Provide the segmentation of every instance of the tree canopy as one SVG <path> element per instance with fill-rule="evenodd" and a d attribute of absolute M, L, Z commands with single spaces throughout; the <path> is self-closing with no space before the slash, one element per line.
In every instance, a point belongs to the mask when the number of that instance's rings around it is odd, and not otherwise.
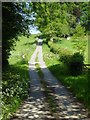
<path fill-rule="evenodd" d="M 81 33 L 77 35 L 79 35 L 84 34 L 82 33 L 82 29 L 86 28 L 86 32 L 88 30 L 87 28 L 88 20 L 87 15 L 88 17 L 88 3 L 73 3 L 75 2 L 71 3 L 66 2 L 64 3 L 54 3 L 50 2 L 52 3 L 33 3 L 33 9 L 31 10 L 35 11 L 36 15 L 36 18 L 35 23 L 38 27 L 39 29 L 42 33 L 50 38 L 51 36 L 55 36 L 64 37 L 70 36 L 76 33 L 78 28 L 80 28 L 81 31 L 78 32 Z M 83 18 L 84 16 L 84 20 Z"/>
<path fill-rule="evenodd" d="M 78 36 L 80 36 L 84 34 L 86 32 L 90 30 L 90 29 L 89 25 L 90 21 L 89 19 L 90 15 L 88 11 L 90 7 L 89 6 L 90 3 L 86 2 L 79 3 L 71 2 L 57 2 L 42 2 L 44 3 L 38 2 L 32 2 L 28 3 L 22 2 L 3 2 L 2 5 L 2 47 L 3 47 L 2 51 L 3 55 L 2 56 L 3 66 L 5 66 L 8 62 L 8 58 L 10 54 L 11 49 L 12 50 L 16 40 L 17 40 L 19 34 L 20 35 L 22 34 L 27 35 L 29 32 L 29 25 L 33 24 L 38 27 L 43 36 L 44 36 L 48 39 L 52 38 L 53 37 L 66 37 L 71 36 L 75 34 Z M 34 22 L 33 20 L 34 17 Z"/>
<path fill-rule="evenodd" d="M 8 60 L 7 60 L 10 54 L 10 52 L 13 48 L 13 47 L 15 44 L 16 39 L 17 41 L 18 35 L 25 34 L 23 35 L 27 34 L 26 35 L 29 33 L 28 29 L 29 31 L 28 27 L 30 27 L 27 25 L 31 24 L 31 20 L 29 19 L 30 9 L 27 8 L 27 4 L 26 3 L 6 2 L 4 3 L 3 1 L 2 6 L 2 54 L 3 52 L 2 57 L 2 59 L 3 67 L 8 64 Z"/>

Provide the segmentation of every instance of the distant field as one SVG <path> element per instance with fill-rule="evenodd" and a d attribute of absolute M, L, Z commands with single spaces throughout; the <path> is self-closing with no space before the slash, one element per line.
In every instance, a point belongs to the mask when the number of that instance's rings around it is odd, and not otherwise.
<path fill-rule="evenodd" d="M 18 63 L 18 62 L 23 60 L 23 56 L 24 58 L 24 60 L 28 62 L 30 58 L 30 57 L 34 50 L 36 45 L 35 42 L 35 35 L 33 35 L 28 38 L 24 36 L 20 37 L 19 36 L 19 41 L 17 41 L 16 45 L 13 51 L 11 51 L 11 55 L 9 59 L 9 63 L 11 64 L 15 64 Z"/>
<path fill-rule="evenodd" d="M 88 53 L 89 49 L 88 51 L 90 44 L 88 40 L 88 36 L 83 36 L 85 37 L 80 38 L 82 37 L 73 38 L 72 36 L 68 41 L 66 38 L 60 38 L 62 39 L 57 42 L 55 42 L 55 46 L 59 47 L 60 49 L 60 47 L 68 50 L 72 52 L 73 53 L 78 52 L 82 52 L 83 51 L 84 58 L 84 62 L 87 63 L 88 63 L 88 59 L 89 51 Z"/>
<path fill-rule="evenodd" d="M 58 45 L 70 50 L 70 51 L 74 52 L 77 51 L 72 45 L 71 38 L 70 40 L 64 39 L 62 40 L 59 42 L 58 41 Z"/>

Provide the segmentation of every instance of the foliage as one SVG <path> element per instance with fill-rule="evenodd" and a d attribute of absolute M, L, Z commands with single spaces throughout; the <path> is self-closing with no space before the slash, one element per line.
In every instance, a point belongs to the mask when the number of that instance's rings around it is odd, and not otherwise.
<path fill-rule="evenodd" d="M 71 56 L 69 63 L 69 70 L 71 75 L 75 75 L 76 76 L 81 74 L 83 70 L 84 63 L 83 62 L 84 60 L 83 55 L 78 52 L 77 53 L 73 53 L 75 54 Z"/>
<path fill-rule="evenodd" d="M 83 54 L 85 53 L 86 48 L 88 41 L 88 37 L 86 36 L 82 37 L 76 37 L 78 38 L 74 37 L 72 39 L 73 48 L 78 49 L 76 50 Z"/>
<path fill-rule="evenodd" d="M 3 3 L 2 4 L 2 40 L 3 38 L 2 45 L 3 49 L 2 50 L 3 54 L 2 59 L 3 57 L 3 65 L 4 67 L 6 63 L 7 65 L 7 59 L 8 59 L 10 54 L 10 50 L 12 50 L 14 45 L 18 35 L 22 34 L 20 33 L 26 34 L 29 32 L 28 29 L 29 25 L 32 23 L 37 26 L 38 26 L 39 29 L 46 38 L 47 39 L 49 39 L 53 37 L 65 37 L 73 35 L 75 32 L 80 36 L 84 31 L 84 26 L 86 31 L 89 29 L 88 26 L 89 21 L 87 15 L 88 17 L 88 10 L 89 8 L 88 3 L 49 3 L 43 3 L 37 2 L 31 3 L 27 3 L 21 2 L 23 3 L 11 2 Z M 76 25 L 79 23 L 80 23 L 80 25 Z M 76 31 L 80 30 L 79 31 L 79 32 Z M 16 39 L 12 39 L 15 38 L 16 38 Z M 81 28 L 80 26 L 81 24 Z M 7 16 L 9 17 L 6 17 Z"/>
<path fill-rule="evenodd" d="M 87 70 L 85 68 L 83 74 L 76 76 L 71 76 L 69 73 L 68 69 L 66 65 L 59 61 L 58 60 L 58 54 L 53 54 L 53 52 L 50 52 L 50 47 L 49 49 L 47 45 L 44 45 L 43 49 L 44 55 L 44 59 L 48 67 L 55 77 L 62 82 L 62 84 L 66 86 L 69 90 L 73 92 L 73 93 L 86 107 L 90 109 L 90 92 L 89 88 L 90 82 L 89 78 L 90 74 L 89 75 L 90 70 L 87 74 Z M 48 54 L 49 54 L 49 59 L 48 56 L 45 55 Z M 80 58 L 79 58 L 79 59 L 83 60 Z"/>
<path fill-rule="evenodd" d="M 87 27 L 85 26 L 87 26 L 84 20 L 84 23 L 83 20 L 84 19 L 80 19 L 84 16 L 85 16 L 85 12 L 89 12 L 88 11 L 87 9 L 84 9 L 86 4 L 88 5 L 88 3 L 70 3 L 66 2 L 68 3 L 33 3 L 32 6 L 32 11 L 36 12 L 35 13 L 35 17 L 36 16 L 35 22 L 34 24 L 38 26 L 39 30 L 45 35 L 47 39 L 50 39 L 52 37 L 63 37 L 72 36 L 79 28 L 79 32 L 78 35 L 83 34 L 84 30 L 81 30 Z M 83 24 L 81 23 L 83 22 Z M 79 24 L 81 25 L 78 25 Z"/>
<path fill-rule="evenodd" d="M 19 106 L 21 102 L 21 100 L 25 99 L 27 97 L 28 93 L 29 89 L 28 91 L 29 85 L 29 79 L 27 65 L 26 67 L 24 63 L 22 67 L 18 66 L 14 65 L 16 66 L 11 66 L 7 69 L 6 70 L 3 74 L 2 80 L 3 78 L 2 89 L 2 101 L 3 99 L 2 114 L 3 120 L 7 120 L 12 114 L 12 113 L 16 111 Z"/>
<path fill-rule="evenodd" d="M 68 16 L 66 12 L 64 11 L 67 9 L 67 5 L 64 3 L 65 4 L 56 3 L 52 4 L 54 3 L 33 3 L 33 9 L 36 13 L 36 19 L 35 23 L 39 28 L 42 33 L 45 34 L 49 36 L 49 38 L 53 36 L 58 36 L 62 34 L 62 35 L 69 34 L 69 26 L 67 20 L 65 19 L 69 17 Z M 41 8 L 42 10 L 42 15 L 41 12 Z M 53 13 L 52 11 L 53 9 Z"/>
<path fill-rule="evenodd" d="M 84 36 L 85 32 L 84 26 L 83 28 L 80 24 L 77 24 L 77 25 L 74 32 L 75 32 L 74 36 L 77 37 L 79 37 Z"/>
<path fill-rule="evenodd" d="M 78 52 L 75 52 L 73 55 L 73 52 L 72 52 L 68 49 L 63 48 L 61 45 L 58 45 L 54 43 L 50 42 L 49 41 L 50 50 L 54 53 L 59 55 L 59 59 L 62 63 L 66 64 L 69 68 L 70 74 L 73 75 L 77 75 L 81 74 L 83 69 L 84 61 L 83 55 Z"/>
<path fill-rule="evenodd" d="M 73 51 L 72 53 L 68 48 L 63 47 L 61 44 L 56 44 L 52 42 L 48 42 L 48 43 L 50 47 L 50 49 L 53 53 L 58 54 L 59 54 L 59 58 L 61 59 L 58 59 L 65 63 L 69 62 L 68 61 L 68 58 L 72 55 Z"/>
<path fill-rule="evenodd" d="M 26 35 L 24 34 L 28 34 L 29 30 L 28 32 L 28 26 L 29 28 L 28 24 L 31 24 L 31 21 L 29 19 L 30 9 L 29 11 L 26 7 L 26 3 L 9 2 L 8 2 L 3 2 L 2 5 L 2 54 L 3 52 L 2 58 L 3 68 L 8 64 L 8 60 L 10 53 L 10 52 L 13 48 L 13 46 L 14 46 L 17 39 L 18 39 L 18 35 L 22 34 Z M 14 38 L 16 39 L 13 39 Z"/>
<path fill-rule="evenodd" d="M 52 37 L 50 40 L 55 43 L 60 42 L 62 39 L 58 37 Z"/>
<path fill-rule="evenodd" d="M 28 38 L 24 36 L 20 36 L 22 37 L 19 37 L 19 41 L 16 42 L 15 50 L 13 50 L 11 51 L 11 55 L 9 59 L 9 63 L 10 65 L 3 71 L 2 78 L 3 79 L 2 82 L 2 120 L 5 120 L 10 119 L 10 118 L 13 114 L 17 110 L 20 105 L 23 99 L 27 98 L 29 91 L 30 81 L 28 71 L 28 62 L 30 58 L 30 57 L 33 52 L 35 48 L 35 36 L 32 36 Z M 23 57 L 24 54 L 24 59 Z"/>
<path fill-rule="evenodd" d="M 89 27 L 90 21 L 89 17 L 90 19 L 90 11 L 89 13 L 90 9 L 90 1 L 88 2 L 82 2 L 84 3 L 80 4 L 80 8 L 82 8 L 82 14 L 80 18 L 81 22 L 81 25 L 85 27 L 85 30 L 89 32 L 90 30 L 90 25 Z"/>

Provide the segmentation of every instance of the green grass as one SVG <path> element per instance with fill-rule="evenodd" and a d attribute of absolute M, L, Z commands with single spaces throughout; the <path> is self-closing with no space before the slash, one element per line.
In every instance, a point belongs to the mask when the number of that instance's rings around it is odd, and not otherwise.
<path fill-rule="evenodd" d="M 78 76 L 71 76 L 69 73 L 67 66 L 63 64 L 63 63 L 58 60 L 58 54 L 54 54 L 53 52 L 50 52 L 50 48 L 47 48 L 49 47 L 45 44 L 44 46 L 43 44 L 44 59 L 48 68 L 49 68 L 51 72 L 55 75 L 57 79 L 61 81 L 63 85 L 64 84 L 70 91 L 74 92 L 73 93 L 77 98 L 79 100 L 88 108 L 90 108 L 90 102 L 89 104 L 90 98 L 90 91 L 88 87 L 90 84 L 89 84 L 90 82 L 88 81 L 89 79 L 88 74 L 86 69 L 82 72 L 84 73 Z"/>
<path fill-rule="evenodd" d="M 9 59 L 9 66 L 5 69 L 7 70 L 4 70 L 2 77 L 3 81 L 2 79 L 2 88 L 3 86 L 2 93 L 3 100 L 2 105 L 2 120 L 8 120 L 18 108 L 23 100 L 28 97 L 29 88 L 30 84 L 30 81 L 28 71 L 28 62 L 31 56 L 35 49 L 36 44 L 35 43 L 35 39 L 34 37 L 36 36 L 30 36 L 29 38 L 22 36 L 20 38 L 19 36 L 19 41 L 17 41 L 15 48 L 15 50 L 11 51 L 11 55 Z M 25 58 L 22 57 L 24 54 Z"/>
<path fill-rule="evenodd" d="M 73 53 L 80 51 L 80 52 L 83 51 L 84 57 L 85 58 L 84 62 L 87 63 L 88 63 L 88 58 L 89 52 L 88 54 L 89 49 L 88 51 L 90 44 L 88 40 L 88 36 L 84 36 L 82 37 L 78 37 L 76 38 L 72 37 L 68 40 L 65 38 L 61 38 L 61 40 L 55 43 L 55 45 L 57 48 L 61 48 L 60 47 L 68 50 L 72 52 Z"/>
<path fill-rule="evenodd" d="M 53 65 L 58 64 L 60 63 L 58 59 L 59 59 L 59 58 L 58 54 L 54 54 L 51 52 L 49 47 L 45 44 L 43 44 L 43 55 L 44 53 L 43 58 L 44 56 L 44 61 L 46 61 L 49 67 L 50 66 L 51 66 L 53 62 Z"/>
<path fill-rule="evenodd" d="M 30 83 L 28 72 L 28 61 L 29 61 L 31 56 L 35 49 L 36 45 L 35 40 L 35 36 L 33 35 L 28 38 L 23 36 L 19 37 L 20 40 L 16 42 L 15 50 L 13 50 L 11 51 L 11 55 L 9 59 L 9 67 L 3 72 L 2 79 L 3 77 L 2 84 L 2 88 L 3 86 L 2 93 L 3 100 L 2 103 L 2 116 L 0 116 L 0 118 L 3 117 L 2 120 L 8 120 L 11 115 L 17 110 L 21 103 L 28 95 L 29 90 L 28 87 Z M 78 99 L 82 101 L 89 109 L 90 107 L 90 103 L 88 103 L 88 100 L 90 100 L 90 91 L 87 86 L 90 84 L 90 82 L 88 82 L 89 76 L 88 79 L 85 71 L 82 75 L 75 77 L 71 76 L 68 74 L 68 70 L 66 66 L 61 62 L 59 60 L 59 56 L 58 54 L 54 54 L 51 52 L 49 47 L 45 44 L 44 43 L 43 49 L 44 55 L 44 59 L 48 67 L 56 77 L 72 91 Z M 63 43 L 58 43 L 58 46 L 62 45 L 63 47 L 67 47 L 67 49 L 74 50 L 73 47 L 72 45 L 71 47 L 71 41 L 65 41 L 65 40 L 61 42 Z M 86 63 L 88 56 L 86 59 L 87 53 L 87 51 L 85 53 Z M 43 77 L 42 73 L 40 72 L 39 71 L 39 75 Z M 88 47 L 85 49 L 87 50 Z M 23 57 L 24 55 L 24 59 Z"/>
<path fill-rule="evenodd" d="M 15 48 L 15 50 L 11 51 L 11 55 L 9 59 L 9 63 L 11 64 L 15 64 L 20 61 L 22 60 L 23 61 L 22 55 L 23 56 L 24 54 L 25 58 L 24 60 L 27 61 L 29 61 L 30 57 L 33 52 L 33 50 L 34 50 L 36 45 L 35 42 L 35 38 L 34 37 L 36 36 L 33 35 L 28 38 L 24 36 L 20 37 L 19 36 L 19 41 L 17 41 Z"/>
<path fill-rule="evenodd" d="M 2 91 L 3 97 L 3 104 L 2 111 L 3 119 L 6 120 L 10 117 L 8 116 L 11 116 L 13 112 L 15 112 L 19 106 L 22 100 L 28 96 L 28 90 L 29 82 L 30 82 L 29 80 L 28 69 L 26 65 L 24 63 L 23 66 L 19 66 L 13 65 L 8 67 L 7 69 L 3 74 L 3 81 L 2 85 L 3 87 Z"/>
<path fill-rule="evenodd" d="M 59 42 L 58 41 L 58 45 L 70 50 L 71 51 L 75 52 L 77 50 L 73 48 L 72 44 L 71 39 L 68 40 L 64 38 L 64 39 Z"/>

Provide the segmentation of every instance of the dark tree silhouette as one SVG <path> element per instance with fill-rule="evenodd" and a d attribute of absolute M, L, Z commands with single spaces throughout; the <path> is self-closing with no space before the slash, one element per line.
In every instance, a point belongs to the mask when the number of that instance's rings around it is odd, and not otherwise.
<path fill-rule="evenodd" d="M 26 3 L 21 3 L 7 2 L 3 2 L 2 5 L 2 61 L 3 69 L 7 64 L 8 66 L 8 59 L 10 54 L 10 50 L 12 50 L 14 45 L 15 45 L 15 41 L 17 40 L 18 36 L 19 35 L 24 34 L 24 35 L 28 34 L 28 24 L 30 24 L 30 20 L 27 18 L 29 18 L 28 16 L 30 11 L 28 8 L 27 10 Z"/>

